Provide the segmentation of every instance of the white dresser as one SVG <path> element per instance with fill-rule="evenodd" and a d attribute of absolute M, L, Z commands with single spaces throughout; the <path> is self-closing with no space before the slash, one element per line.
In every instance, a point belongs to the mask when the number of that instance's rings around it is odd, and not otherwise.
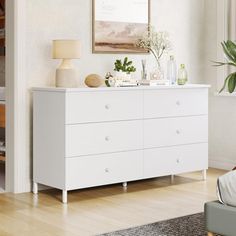
<path fill-rule="evenodd" d="M 42 184 L 63 190 L 62 202 L 67 203 L 67 191 L 83 188 L 118 183 L 124 183 L 124 187 L 127 182 L 142 179 L 202 170 L 205 179 L 208 166 L 208 85 L 187 85 L 185 86 L 170 86 L 123 88 L 100 88 L 96 89 L 84 88 L 73 89 L 53 88 L 33 88 L 33 171 L 34 193 L 38 193 L 38 184 Z"/>

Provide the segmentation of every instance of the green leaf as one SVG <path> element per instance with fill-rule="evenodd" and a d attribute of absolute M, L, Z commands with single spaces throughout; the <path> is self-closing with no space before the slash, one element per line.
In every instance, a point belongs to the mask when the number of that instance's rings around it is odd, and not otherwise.
<path fill-rule="evenodd" d="M 228 48 L 227 47 L 227 43 L 226 42 L 222 42 L 221 44 L 225 55 L 229 61 L 235 61 L 234 57 L 232 56 Z"/>
<path fill-rule="evenodd" d="M 120 60 L 116 60 L 114 64 L 115 66 L 114 70 L 116 71 L 120 71 L 122 68 L 122 61 Z"/>
<path fill-rule="evenodd" d="M 236 74 L 234 73 L 232 74 L 231 74 L 229 79 L 228 82 L 228 89 L 229 93 L 233 93 L 235 89 L 236 85 Z"/>
<path fill-rule="evenodd" d="M 215 64 L 212 66 L 222 66 L 226 63 L 215 61 L 210 61 Z"/>
<path fill-rule="evenodd" d="M 224 65 L 231 66 L 235 66 L 236 68 L 236 63 L 232 62 L 221 62 L 213 61 L 212 62 L 216 64 L 214 65 L 212 65 L 217 67 L 222 66 L 226 66 Z"/>
<path fill-rule="evenodd" d="M 128 57 L 125 57 L 124 61 L 124 65 L 126 65 L 128 60 Z"/>
<path fill-rule="evenodd" d="M 223 92 L 224 88 L 225 89 L 229 79 L 230 78 L 232 74 L 231 74 L 227 76 L 224 82 L 224 85 L 223 86 L 219 92 L 219 93 Z"/>
<path fill-rule="evenodd" d="M 109 83 L 109 80 L 105 80 L 105 83 L 107 87 L 111 87 Z"/>
<path fill-rule="evenodd" d="M 232 66 L 236 67 L 236 43 L 230 40 L 226 40 L 228 41 L 224 41 L 221 43 L 223 50 L 223 51 L 227 59 L 227 61 L 226 62 L 222 62 L 214 61 L 213 63 L 216 65 L 213 65 L 217 67 L 222 66 Z M 236 87 L 236 72 L 234 73 L 232 73 L 225 78 L 224 84 L 222 88 L 219 93 L 221 93 L 228 85 L 228 89 L 229 93 L 233 93 Z"/>
<path fill-rule="evenodd" d="M 129 61 L 127 64 L 127 66 L 130 66 L 132 63 L 132 61 Z"/>
<path fill-rule="evenodd" d="M 236 45 L 233 41 L 229 40 L 226 42 L 226 44 L 228 51 L 234 59 L 234 63 L 236 59 Z"/>

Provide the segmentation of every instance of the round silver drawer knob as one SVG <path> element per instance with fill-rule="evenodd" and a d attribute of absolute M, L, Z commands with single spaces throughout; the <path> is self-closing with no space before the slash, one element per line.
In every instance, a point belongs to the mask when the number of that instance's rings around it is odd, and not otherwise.
<path fill-rule="evenodd" d="M 182 105 L 181 104 L 180 101 L 177 101 L 176 104 L 178 106 Z"/>
<path fill-rule="evenodd" d="M 109 173 L 109 169 L 107 167 L 105 170 L 106 173 Z"/>
<path fill-rule="evenodd" d="M 105 107 L 105 109 L 109 110 L 110 109 L 110 105 L 108 104 L 106 104 Z"/>
<path fill-rule="evenodd" d="M 106 136 L 105 139 L 106 141 L 110 141 L 110 140 L 109 136 Z"/>
<path fill-rule="evenodd" d="M 180 159 L 178 159 L 175 161 L 179 164 L 180 163 Z"/>
<path fill-rule="evenodd" d="M 176 134 L 180 135 L 179 134 L 181 133 L 180 130 L 176 130 Z"/>

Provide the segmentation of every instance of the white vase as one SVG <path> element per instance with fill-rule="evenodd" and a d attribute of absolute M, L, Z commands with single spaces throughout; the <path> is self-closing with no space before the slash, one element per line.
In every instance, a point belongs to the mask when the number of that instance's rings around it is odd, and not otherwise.
<path fill-rule="evenodd" d="M 115 75 L 115 77 L 119 80 L 130 80 L 131 78 L 131 74 L 127 74 L 126 72 L 118 71 L 117 71 Z"/>

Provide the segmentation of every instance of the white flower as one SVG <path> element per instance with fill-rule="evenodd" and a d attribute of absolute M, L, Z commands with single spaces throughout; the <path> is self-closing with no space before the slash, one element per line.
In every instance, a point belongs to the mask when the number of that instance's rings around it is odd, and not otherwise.
<path fill-rule="evenodd" d="M 150 26 L 149 26 L 147 30 L 141 39 L 138 39 L 137 43 L 136 44 L 138 47 L 146 49 L 152 52 L 156 59 L 158 63 L 163 54 L 168 53 L 171 49 L 171 43 L 169 39 L 169 35 L 168 32 L 162 31 L 157 32 L 154 27 Z"/>

